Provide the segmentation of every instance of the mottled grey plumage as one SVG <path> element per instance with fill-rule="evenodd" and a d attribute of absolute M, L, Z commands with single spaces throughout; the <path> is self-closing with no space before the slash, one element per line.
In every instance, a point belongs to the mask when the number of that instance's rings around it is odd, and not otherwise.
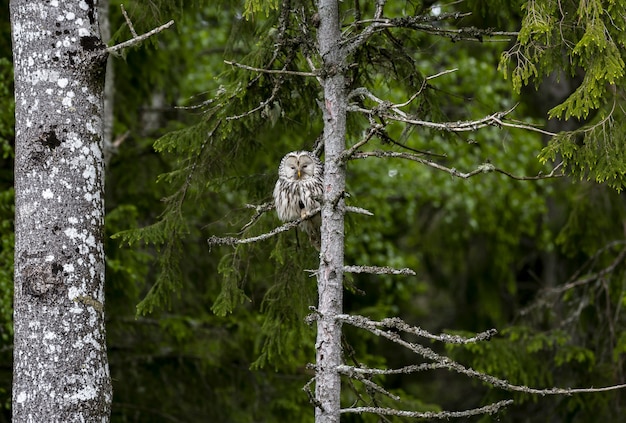
<path fill-rule="evenodd" d="M 290 152 L 282 158 L 278 171 L 279 177 L 276 183 L 273 194 L 277 214 L 281 221 L 291 221 L 301 218 L 315 209 L 320 207 L 320 203 L 323 193 L 323 166 L 321 162 L 313 153 L 306 151 Z M 310 242 L 319 250 L 321 241 L 320 234 L 321 217 L 318 213 L 316 216 L 301 223 L 299 227 L 308 234 Z"/>

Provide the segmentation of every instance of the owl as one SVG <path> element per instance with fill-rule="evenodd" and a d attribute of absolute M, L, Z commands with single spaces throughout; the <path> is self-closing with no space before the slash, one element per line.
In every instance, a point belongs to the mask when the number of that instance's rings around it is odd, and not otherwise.
<path fill-rule="evenodd" d="M 313 153 L 306 151 L 291 152 L 284 156 L 280 163 L 278 171 L 279 177 L 274 188 L 273 195 L 276 209 L 279 219 L 284 222 L 299 219 L 319 207 L 323 193 L 323 166 L 321 162 Z M 315 248 L 319 251 L 321 241 L 320 232 L 321 216 L 318 214 L 312 218 L 302 222 L 298 227 L 307 233 L 310 241 Z"/>

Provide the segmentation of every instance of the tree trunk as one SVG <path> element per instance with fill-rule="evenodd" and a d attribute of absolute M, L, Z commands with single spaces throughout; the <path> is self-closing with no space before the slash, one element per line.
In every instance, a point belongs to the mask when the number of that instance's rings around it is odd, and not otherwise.
<path fill-rule="evenodd" d="M 13 416 L 13 422 L 106 422 L 109 418 L 112 393 L 106 351 L 104 317 L 103 185 L 104 177 L 102 142 L 103 85 L 106 55 L 100 39 L 95 1 L 52 0 L 48 1 L 12 0 L 10 4 L 15 74 L 16 128 L 15 175 L 15 258 Z"/>
<path fill-rule="evenodd" d="M 316 423 L 338 423 L 340 419 L 340 403 L 341 383 L 337 368 L 341 363 L 341 323 L 335 320 L 335 316 L 342 313 L 344 250 L 344 213 L 345 167 L 336 160 L 345 149 L 346 119 L 347 100 L 343 68 L 344 58 L 340 46 L 339 10 L 337 0 L 319 0 L 318 7 L 320 22 L 318 30 L 318 41 L 320 53 L 324 64 L 324 103 L 323 107 L 325 156 L 324 193 L 322 211 L 322 234 L 319 272 L 318 276 L 319 314 L 317 325 L 316 356 Z"/>

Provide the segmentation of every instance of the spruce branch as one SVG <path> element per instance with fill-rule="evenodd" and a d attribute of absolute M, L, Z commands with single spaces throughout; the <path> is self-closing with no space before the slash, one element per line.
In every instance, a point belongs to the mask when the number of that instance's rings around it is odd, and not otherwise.
<path fill-rule="evenodd" d="M 170 21 L 144 34 L 139 36 L 135 36 L 131 39 L 116 45 L 106 48 L 106 52 L 110 54 L 116 53 L 118 51 L 138 44 L 142 42 L 152 36 L 163 31 L 173 25 L 175 21 L 171 20 Z"/>
<path fill-rule="evenodd" d="M 453 176 L 463 179 L 468 179 L 479 174 L 494 172 L 502 174 L 512 179 L 521 181 L 528 180 L 537 180 L 563 177 L 565 174 L 556 172 L 563 165 L 560 163 L 554 167 L 549 174 L 540 174 L 532 176 L 521 176 L 515 175 L 505 170 L 496 167 L 490 163 L 485 163 L 480 165 L 475 169 L 466 173 L 460 171 L 454 168 L 450 168 L 430 160 L 425 159 L 414 154 L 404 152 L 384 151 L 378 150 L 376 151 L 358 152 L 352 155 L 351 160 L 363 159 L 371 157 L 382 158 L 400 158 L 414 161 L 444 172 L 448 173 Z"/>
<path fill-rule="evenodd" d="M 513 400 L 504 400 L 482 407 L 461 411 L 424 412 L 420 412 L 405 410 L 399 410 L 390 408 L 374 407 L 361 407 L 345 408 L 340 411 L 342 414 L 349 413 L 357 413 L 355 414 L 369 413 L 388 416 L 394 416 L 414 418 L 433 419 L 439 419 L 460 418 L 487 414 L 491 415 L 497 413 L 501 409 L 513 403 Z"/>
<path fill-rule="evenodd" d="M 407 268 L 403 268 L 399 269 L 389 267 L 367 266 L 344 266 L 344 272 L 353 273 L 360 273 L 379 274 L 402 275 L 416 275 L 415 271 L 411 269 Z"/>

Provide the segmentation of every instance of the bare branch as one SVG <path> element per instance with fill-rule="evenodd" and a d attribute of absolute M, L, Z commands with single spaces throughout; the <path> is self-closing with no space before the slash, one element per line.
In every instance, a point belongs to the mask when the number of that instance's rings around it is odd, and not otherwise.
<path fill-rule="evenodd" d="M 369 413 L 381 415 L 389 415 L 414 418 L 435 419 L 443 419 L 467 417 L 485 414 L 495 414 L 502 408 L 507 406 L 513 403 L 513 400 L 504 400 L 482 407 L 461 411 L 424 412 L 419 412 L 404 410 L 400 410 L 388 408 L 372 407 L 361 407 L 345 408 L 341 410 L 341 413 L 356 413 L 360 414 L 365 413 Z"/>
<path fill-rule="evenodd" d="M 343 374 L 356 373 L 367 375 L 381 375 L 404 374 L 409 374 L 424 371 L 446 368 L 445 365 L 438 363 L 424 363 L 417 365 L 411 365 L 395 369 L 384 369 L 360 367 L 343 365 L 337 367 L 337 371 Z"/>
<path fill-rule="evenodd" d="M 168 28 L 174 24 L 174 20 L 170 20 L 170 21 L 140 36 L 135 37 L 131 39 L 116 45 L 107 48 L 106 51 L 108 53 L 114 53 L 125 48 L 133 46 L 142 42 L 148 38 Z"/>
<path fill-rule="evenodd" d="M 344 272 L 353 273 L 361 273 L 380 274 L 403 275 L 417 275 L 412 269 L 407 268 L 397 269 L 389 267 L 367 266 L 344 266 Z"/>
<path fill-rule="evenodd" d="M 345 208 L 346 212 L 348 212 L 370 216 L 374 216 L 374 213 L 373 213 L 368 210 L 359 207 L 351 206 L 346 206 Z"/>
<path fill-rule="evenodd" d="M 455 177 L 466 179 L 477 175 L 483 173 L 497 172 L 516 180 L 535 180 L 564 177 L 564 173 L 555 173 L 561 167 L 562 163 L 559 163 L 548 175 L 540 174 L 533 176 L 518 176 L 496 167 L 489 163 L 482 164 L 472 171 L 466 173 L 461 172 L 454 168 L 449 168 L 440 164 L 420 157 L 414 154 L 403 152 L 384 151 L 376 150 L 378 151 L 358 152 L 352 155 L 351 159 L 362 159 L 370 157 L 385 158 L 399 158 L 411 160 L 450 174 Z"/>
<path fill-rule="evenodd" d="M 357 21 L 351 24 L 349 28 L 344 33 L 345 42 L 343 42 L 346 54 L 348 54 L 364 44 L 370 37 L 378 32 L 391 28 L 406 28 L 427 31 L 437 28 L 430 25 L 425 25 L 426 22 L 432 22 L 450 19 L 459 19 L 471 15 L 471 13 L 463 13 L 459 12 L 453 13 L 444 13 L 437 15 L 425 15 L 397 18 L 382 18 L 385 1 L 379 1 L 376 5 L 376 10 L 374 15 L 374 19 L 369 19 Z M 370 25 L 359 33 L 347 39 L 346 35 L 355 28 L 358 28 L 366 24 Z M 474 33 L 484 32 L 483 36 L 489 36 L 485 34 L 491 30 L 483 30 L 475 29 L 471 32 L 468 28 L 465 33 L 475 35 Z M 461 33 L 455 35 L 459 37 Z"/>
<path fill-rule="evenodd" d="M 389 397 L 397 401 L 401 399 L 400 397 L 396 395 L 391 393 L 371 380 L 367 379 L 361 374 L 357 372 L 352 372 L 353 367 L 349 366 L 339 366 L 341 370 L 338 367 L 338 371 L 346 376 L 357 380 L 362 383 L 367 387 L 373 390 Z"/>
<path fill-rule="evenodd" d="M 137 38 L 138 36 L 130 19 L 128 16 L 128 15 L 123 4 L 120 4 L 121 10 L 125 20 L 127 24 L 128 25 L 132 35 L 133 35 L 133 38 Z"/>
<path fill-rule="evenodd" d="M 272 237 L 282 232 L 285 232 L 297 226 L 304 221 L 310 219 L 318 213 L 320 212 L 320 208 L 316 208 L 306 215 L 296 220 L 288 222 L 280 226 L 275 228 L 271 231 L 257 236 L 247 238 L 223 237 L 211 236 L 207 241 L 210 247 L 217 245 L 234 245 L 247 244 L 264 240 Z"/>
<path fill-rule="evenodd" d="M 260 217 L 265 213 L 271 210 L 275 207 L 273 202 L 267 202 L 260 205 L 246 204 L 246 208 L 251 208 L 255 209 L 255 214 L 247 224 L 243 226 L 239 233 L 240 235 L 247 229 L 257 222 Z"/>
<path fill-rule="evenodd" d="M 247 70 L 261 73 L 272 74 L 288 75 L 310 77 L 316 77 L 319 76 L 315 73 L 310 72 L 292 71 L 284 69 L 266 69 L 253 67 L 235 62 L 224 60 L 224 63 Z"/>
<path fill-rule="evenodd" d="M 439 364 L 441 368 L 447 369 L 481 381 L 498 388 L 510 391 L 527 393 L 541 395 L 570 395 L 580 393 L 594 393 L 614 390 L 626 388 L 626 384 L 616 385 L 598 388 L 554 388 L 538 389 L 520 385 L 516 385 L 504 380 L 466 367 L 459 363 L 437 353 L 431 349 L 420 344 L 409 342 L 401 338 L 398 333 L 379 329 L 377 326 L 380 322 L 373 322 L 366 318 L 353 318 L 356 316 L 342 315 L 335 316 L 352 325 L 366 330 L 375 335 L 383 337 L 397 344 L 402 346 L 427 359 Z M 319 316 L 319 311 L 314 312 Z"/>
<path fill-rule="evenodd" d="M 336 316 L 336 319 L 354 326 L 363 328 L 370 327 L 377 327 L 392 328 L 406 333 L 410 333 L 425 338 L 452 344 L 468 344 L 488 340 L 497 334 L 497 329 L 492 329 L 479 333 L 472 337 L 464 337 L 457 335 L 443 334 L 435 335 L 419 327 L 411 326 L 399 318 L 387 318 L 380 321 L 375 321 L 363 316 L 343 314 Z"/>
<path fill-rule="evenodd" d="M 379 105 L 372 109 L 363 108 L 355 104 L 348 105 L 348 111 L 364 113 L 368 116 L 377 116 L 408 124 L 446 131 L 453 132 L 460 132 L 475 131 L 486 126 L 507 127 L 521 129 L 539 133 L 550 136 L 555 136 L 556 134 L 528 124 L 515 121 L 502 120 L 515 109 L 517 105 L 505 111 L 496 112 L 481 119 L 470 121 L 444 122 L 433 122 L 410 118 L 407 114 L 399 109 L 410 103 L 421 91 L 423 87 L 405 103 L 396 104 L 380 99 L 364 87 L 360 87 L 349 93 L 349 99 L 359 95 L 369 98 Z M 451 70 L 431 76 L 433 78 L 454 71 Z"/>

